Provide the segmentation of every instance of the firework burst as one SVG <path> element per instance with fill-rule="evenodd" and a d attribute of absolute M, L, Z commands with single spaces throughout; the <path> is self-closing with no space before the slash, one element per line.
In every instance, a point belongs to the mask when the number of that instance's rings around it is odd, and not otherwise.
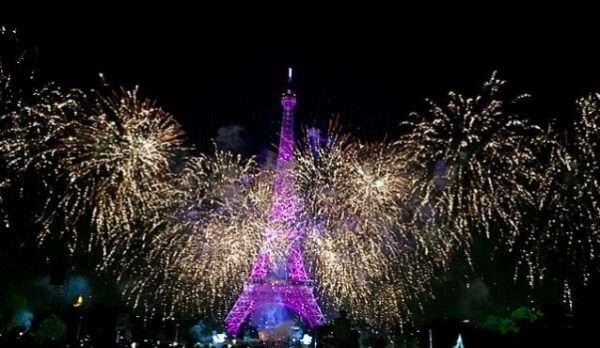
<path fill-rule="evenodd" d="M 264 230 L 267 226 L 272 186 L 265 176 L 272 178 L 268 173 L 259 171 L 254 160 L 244 160 L 240 156 L 218 150 L 212 155 L 202 155 L 189 159 L 181 174 L 167 194 L 163 198 L 164 205 L 161 215 L 162 222 L 161 233 L 157 233 L 152 240 L 152 250 L 145 259 L 147 269 L 143 276 L 133 279 L 127 290 L 130 298 L 136 305 L 147 309 L 151 313 L 162 310 L 161 315 L 208 313 L 222 318 L 231 304 L 233 296 L 238 293 L 254 262 L 262 245 Z"/>
<path fill-rule="evenodd" d="M 409 229 L 403 222 L 406 215 L 407 174 L 402 154 L 398 146 L 388 142 L 361 144 L 332 126 L 324 144 L 309 136 L 299 151 L 296 170 L 298 189 L 304 206 L 302 218 L 306 230 L 305 253 L 308 265 L 316 280 L 321 301 L 331 310 L 346 309 L 354 318 L 373 325 L 398 324 L 406 320 L 420 298 L 427 290 L 426 283 L 433 269 L 424 259 L 431 240 L 417 230 Z"/>
<path fill-rule="evenodd" d="M 14 92 L 0 92 L 0 103 L 2 103 L 2 112 L 0 116 L 0 160 L 2 164 L 2 180 L 0 184 L 0 190 L 12 187 L 11 195 L 15 194 L 22 196 L 27 186 L 40 187 L 51 197 L 54 193 L 55 178 L 60 174 L 52 158 L 46 153 L 49 148 L 55 145 L 63 138 L 71 120 L 80 111 L 79 102 L 84 94 L 77 90 L 65 92 L 50 83 L 34 91 L 26 100 L 14 95 Z M 22 178 L 28 173 L 35 174 L 36 178 L 40 180 L 40 185 L 35 185 L 31 182 L 34 176 L 29 177 L 27 185 Z M 14 87 L 9 85 L 3 86 L 9 89 Z M 4 221 L 8 227 L 8 217 Z M 3 199 L 0 195 L 0 207 Z"/>
<path fill-rule="evenodd" d="M 468 252 L 472 236 L 481 232 L 489 237 L 494 232 L 501 232 L 508 242 L 512 243 L 524 224 L 522 211 L 535 205 L 534 193 L 535 183 L 539 180 L 537 152 L 543 142 L 543 131 L 509 109 L 513 102 L 506 103 L 498 95 L 505 82 L 493 75 L 483 86 L 483 95 L 471 99 L 450 91 L 447 106 L 441 106 L 429 100 L 430 110 L 424 114 L 411 114 L 413 120 L 404 123 L 410 131 L 398 141 L 407 155 L 407 164 L 412 170 L 411 195 L 419 208 L 415 210 L 414 222 L 426 224 L 431 232 L 440 236 L 445 245 L 446 259 L 459 247 Z"/>
<path fill-rule="evenodd" d="M 530 285 L 542 280 L 550 270 L 561 277 L 582 276 L 585 284 L 595 266 L 600 243 L 599 221 L 600 197 L 600 157 L 600 97 L 596 94 L 577 100 L 578 118 L 563 140 L 555 132 L 549 131 L 549 140 L 544 150 L 546 155 L 544 171 L 537 192 L 537 208 L 535 217 L 527 230 L 521 237 L 522 244 L 518 246 L 522 252 L 516 275 L 524 268 Z"/>
<path fill-rule="evenodd" d="M 64 176 L 65 191 L 52 198 L 48 205 L 50 212 L 43 217 L 42 241 L 52 230 L 59 219 L 65 233 L 72 241 L 72 246 L 77 245 L 77 230 L 83 217 L 89 216 L 91 230 L 88 247 L 101 244 L 106 264 L 123 257 L 112 255 L 116 251 L 125 254 L 135 239 L 144 240 L 146 231 L 150 230 L 159 218 L 154 207 L 161 199 L 160 195 L 171 178 L 171 163 L 179 152 L 183 151 L 183 131 L 171 115 L 154 106 L 154 102 L 138 98 L 137 89 L 107 98 L 101 97 L 91 98 L 91 106 L 83 106 L 84 114 L 65 123 L 62 137 L 56 145 L 41 153 L 41 157 L 53 159 L 60 174 Z"/>

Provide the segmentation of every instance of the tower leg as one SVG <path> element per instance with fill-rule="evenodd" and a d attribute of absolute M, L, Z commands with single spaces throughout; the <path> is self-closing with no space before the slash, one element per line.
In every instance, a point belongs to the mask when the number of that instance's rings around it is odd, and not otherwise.
<path fill-rule="evenodd" d="M 324 318 L 322 313 L 313 294 L 313 286 L 308 284 L 294 284 L 286 283 L 280 284 L 258 283 L 249 283 L 244 286 L 243 291 L 225 320 L 227 327 L 227 333 L 231 335 L 237 335 L 241 326 L 251 313 L 262 307 L 269 305 L 279 305 L 289 309 L 300 315 L 307 323 L 311 328 L 324 323 Z"/>

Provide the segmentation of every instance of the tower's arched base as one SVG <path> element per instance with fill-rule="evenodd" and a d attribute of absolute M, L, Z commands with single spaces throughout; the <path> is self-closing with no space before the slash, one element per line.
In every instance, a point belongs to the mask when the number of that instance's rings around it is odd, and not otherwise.
<path fill-rule="evenodd" d="M 255 282 L 251 283 L 245 283 L 243 291 L 225 320 L 227 327 L 227 333 L 236 336 L 242 324 L 248 317 L 253 312 L 265 306 L 275 304 L 280 305 L 295 312 L 301 316 L 311 328 L 324 323 L 324 318 L 313 294 L 313 284 L 307 281 L 297 282 L 287 280 L 279 282 L 259 283 Z"/>

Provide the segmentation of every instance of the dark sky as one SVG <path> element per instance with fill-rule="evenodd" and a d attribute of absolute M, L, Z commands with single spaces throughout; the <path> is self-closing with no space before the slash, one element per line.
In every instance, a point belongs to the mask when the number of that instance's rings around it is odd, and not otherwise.
<path fill-rule="evenodd" d="M 200 15 L 195 11 L 175 15 L 159 11 L 149 14 L 104 10 L 87 10 L 77 15 L 66 12 L 49 14 L 43 11 L 5 16 L 4 23 L 18 27 L 25 47 L 37 48 L 38 66 L 42 78 L 75 87 L 98 87 L 98 73 L 102 72 L 114 87 L 141 85 L 142 95 L 155 99 L 182 122 L 192 141 L 202 148 L 216 135 L 218 127 L 239 124 L 247 130 L 245 136 L 255 151 L 273 141 L 279 118 L 278 96 L 285 83 L 286 66 L 295 67 L 301 123 L 323 125 L 336 113 L 346 128 L 362 138 L 375 139 L 397 131 L 397 125 L 410 111 L 425 110 L 425 97 L 443 98 L 448 89 L 474 93 L 494 69 L 510 82 L 509 91 L 513 93 L 530 92 L 535 97 L 526 103 L 527 111 L 534 118 L 568 117 L 574 110 L 574 98 L 593 90 L 600 90 L 600 62 L 593 48 L 593 39 L 579 33 L 569 33 L 552 21 L 546 26 L 529 25 L 521 30 L 507 19 L 472 22 L 466 21 L 458 28 L 450 24 L 432 28 L 435 19 L 406 24 L 403 18 L 355 17 L 343 20 L 333 17 L 286 19 L 285 15 L 274 21 L 251 17 L 226 17 L 210 21 L 210 14 Z"/>

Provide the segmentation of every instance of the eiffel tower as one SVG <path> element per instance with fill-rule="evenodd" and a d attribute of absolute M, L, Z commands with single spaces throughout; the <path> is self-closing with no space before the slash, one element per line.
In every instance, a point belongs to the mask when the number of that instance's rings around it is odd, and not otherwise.
<path fill-rule="evenodd" d="M 314 282 L 308 276 L 304 266 L 302 251 L 302 232 L 293 228 L 296 217 L 296 203 L 293 167 L 294 159 L 294 111 L 297 101 L 295 93 L 291 90 L 292 69 L 288 68 L 288 88 L 281 98 L 283 112 L 273 194 L 273 201 L 270 213 L 271 225 L 278 228 L 268 229 L 264 232 L 265 242 L 256 263 L 251 272 L 250 279 L 244 283 L 243 291 L 225 319 L 228 334 L 236 336 L 241 326 L 250 314 L 266 306 L 274 305 L 284 307 L 300 315 L 311 328 L 324 323 L 324 317 L 313 294 Z M 289 244 L 288 252 L 284 257 L 272 255 L 269 246 L 272 242 L 283 241 Z"/>

